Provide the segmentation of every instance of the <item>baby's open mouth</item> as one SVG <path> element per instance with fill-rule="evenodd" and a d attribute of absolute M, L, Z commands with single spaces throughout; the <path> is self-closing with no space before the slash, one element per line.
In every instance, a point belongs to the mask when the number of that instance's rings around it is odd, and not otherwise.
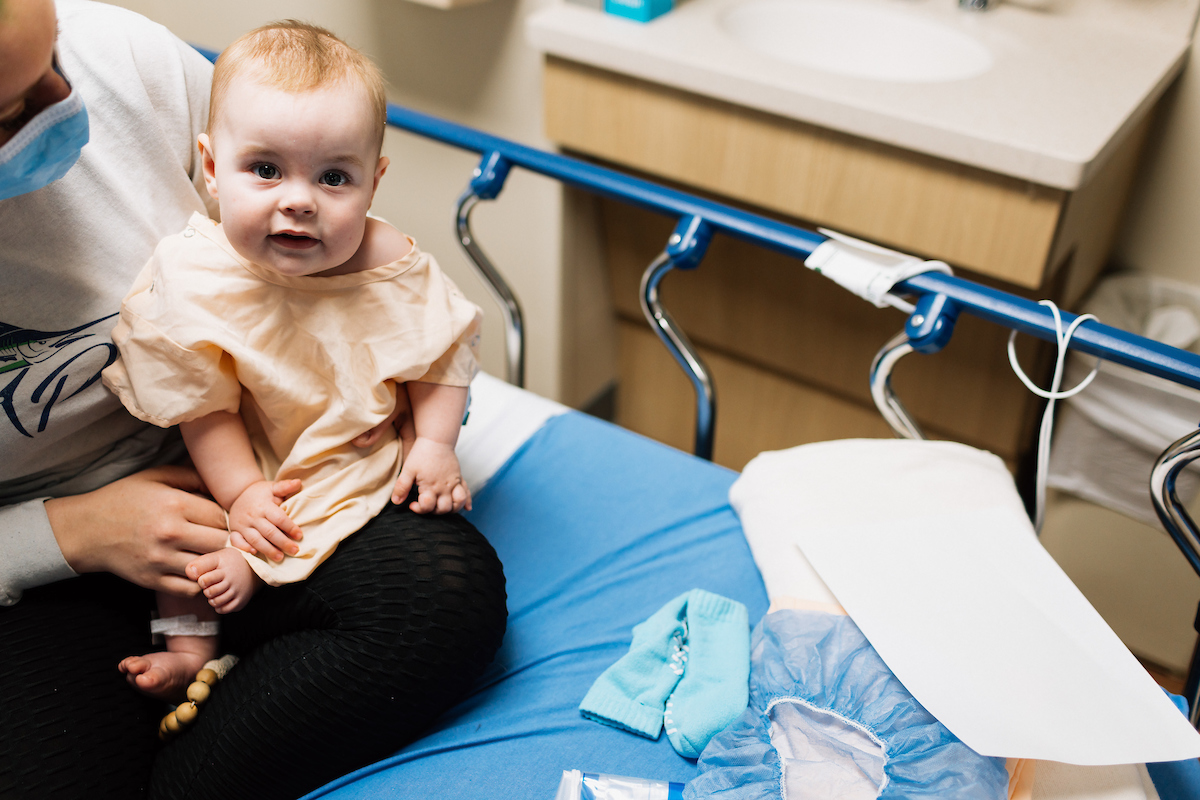
<path fill-rule="evenodd" d="M 268 237 L 279 246 L 290 249 L 305 249 L 318 245 L 321 240 L 301 233 L 279 232 Z"/>

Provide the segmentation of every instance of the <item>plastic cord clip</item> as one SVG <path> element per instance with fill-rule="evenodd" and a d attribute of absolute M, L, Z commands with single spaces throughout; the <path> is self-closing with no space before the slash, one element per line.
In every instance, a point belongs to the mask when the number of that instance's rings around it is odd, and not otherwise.
<path fill-rule="evenodd" d="M 819 245 L 805 261 L 805 266 L 831 279 L 853 293 L 881 308 L 891 306 L 911 314 L 915 308 L 912 304 L 892 294 L 891 289 L 898 283 L 920 273 L 935 271 L 953 275 L 951 268 L 942 261 L 925 261 L 910 255 L 885 248 L 826 229 L 819 229 L 828 239 Z"/>

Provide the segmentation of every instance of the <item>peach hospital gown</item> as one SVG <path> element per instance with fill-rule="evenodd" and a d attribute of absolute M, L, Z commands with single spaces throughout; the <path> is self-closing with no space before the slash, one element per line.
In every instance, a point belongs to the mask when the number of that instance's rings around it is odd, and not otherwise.
<path fill-rule="evenodd" d="M 301 479 L 303 491 L 285 501 L 282 508 L 304 531 L 299 553 L 278 564 L 246 553 L 255 572 L 272 586 L 303 580 L 348 536 L 358 530 L 388 504 L 403 454 L 393 430 L 368 450 L 354 447 L 350 440 L 383 422 L 394 409 L 396 384 L 410 380 L 466 387 L 476 372 L 481 313 L 442 272 L 432 257 L 416 248 L 397 262 L 349 275 L 284 277 L 241 259 L 214 221 L 194 213 L 185 231 L 162 240 L 124 301 L 113 336 L 122 356 L 105 370 L 102 378 L 136 417 L 165 428 L 218 411 L 241 412 L 260 468 L 268 480 Z"/>

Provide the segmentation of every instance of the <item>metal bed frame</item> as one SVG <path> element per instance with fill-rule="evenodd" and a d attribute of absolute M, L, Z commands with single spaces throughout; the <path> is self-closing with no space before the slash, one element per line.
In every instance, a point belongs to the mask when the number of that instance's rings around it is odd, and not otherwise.
<path fill-rule="evenodd" d="M 387 104 L 387 125 L 483 156 L 455 206 L 455 226 L 460 246 L 501 308 L 505 327 L 506 381 L 523 388 L 525 372 L 525 326 L 519 300 L 476 240 L 469 218 L 479 202 L 497 199 L 514 165 L 565 184 L 674 218 L 677 222 L 662 251 L 646 269 L 641 280 L 641 306 L 646 319 L 691 382 L 696 396 L 695 455 L 711 461 L 716 417 L 716 393 L 711 374 L 697 351 L 660 301 L 659 285 L 670 271 L 697 269 L 715 233 L 722 233 L 805 261 L 828 236 L 684 193 L 570 157 L 548 152 L 393 104 Z M 1053 343 L 1057 340 L 1054 313 L 1038 303 L 939 272 L 926 272 L 897 283 L 892 292 L 916 298 L 903 330 L 885 344 L 874 359 L 869 372 L 871 394 L 878 409 L 900 438 L 921 439 L 925 436 L 891 389 L 890 376 L 899 359 L 910 353 L 936 354 L 950 341 L 959 314 L 965 313 Z M 1068 345 L 1074 349 L 1200 390 L 1200 356 L 1089 319 L 1080 325 Z M 1161 523 L 1200 577 L 1200 529 L 1179 500 L 1175 483 L 1180 472 L 1200 455 L 1199 428 L 1178 439 L 1159 456 L 1149 477 L 1151 498 Z M 1193 653 L 1184 690 L 1192 725 L 1200 729 L 1200 644 Z M 1077 316 L 1063 311 L 1062 324 L 1067 327 Z M 197 47 L 201 53 L 215 62 L 216 52 Z M 1193 627 L 1200 633 L 1200 607 Z"/>

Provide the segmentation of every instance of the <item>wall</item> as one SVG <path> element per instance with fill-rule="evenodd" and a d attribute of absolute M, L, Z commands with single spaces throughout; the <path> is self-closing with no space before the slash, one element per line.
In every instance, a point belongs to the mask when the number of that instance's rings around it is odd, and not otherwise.
<path fill-rule="evenodd" d="M 1157 122 L 1150 135 L 1141 171 L 1113 259 L 1115 265 L 1200 284 L 1200 126 L 1200 60 L 1193 55 L 1180 78 L 1169 91 L 1159 109 Z"/>
<path fill-rule="evenodd" d="M 535 146 L 548 146 L 541 133 L 541 57 L 524 43 L 523 18 L 548 0 L 494 0 L 454 10 L 438 10 L 403 0 L 210 0 L 202 4 L 175 0 L 120 0 L 116 2 L 161 23 L 187 41 L 220 50 L 248 29 L 275 19 L 291 17 L 323 25 L 372 56 L 385 72 L 391 101 Z M 482 204 L 472 215 L 478 240 L 511 284 L 524 306 L 527 332 L 527 387 L 550 398 L 562 397 L 561 311 L 563 283 L 560 267 L 562 198 L 558 183 L 515 169 L 499 202 Z M 503 330 L 498 309 L 459 250 L 453 228 L 453 203 L 470 177 L 478 156 L 389 129 L 383 151 L 392 160 L 372 210 L 415 237 L 423 248 L 435 254 L 448 273 L 485 312 L 483 368 L 503 377 Z"/>

